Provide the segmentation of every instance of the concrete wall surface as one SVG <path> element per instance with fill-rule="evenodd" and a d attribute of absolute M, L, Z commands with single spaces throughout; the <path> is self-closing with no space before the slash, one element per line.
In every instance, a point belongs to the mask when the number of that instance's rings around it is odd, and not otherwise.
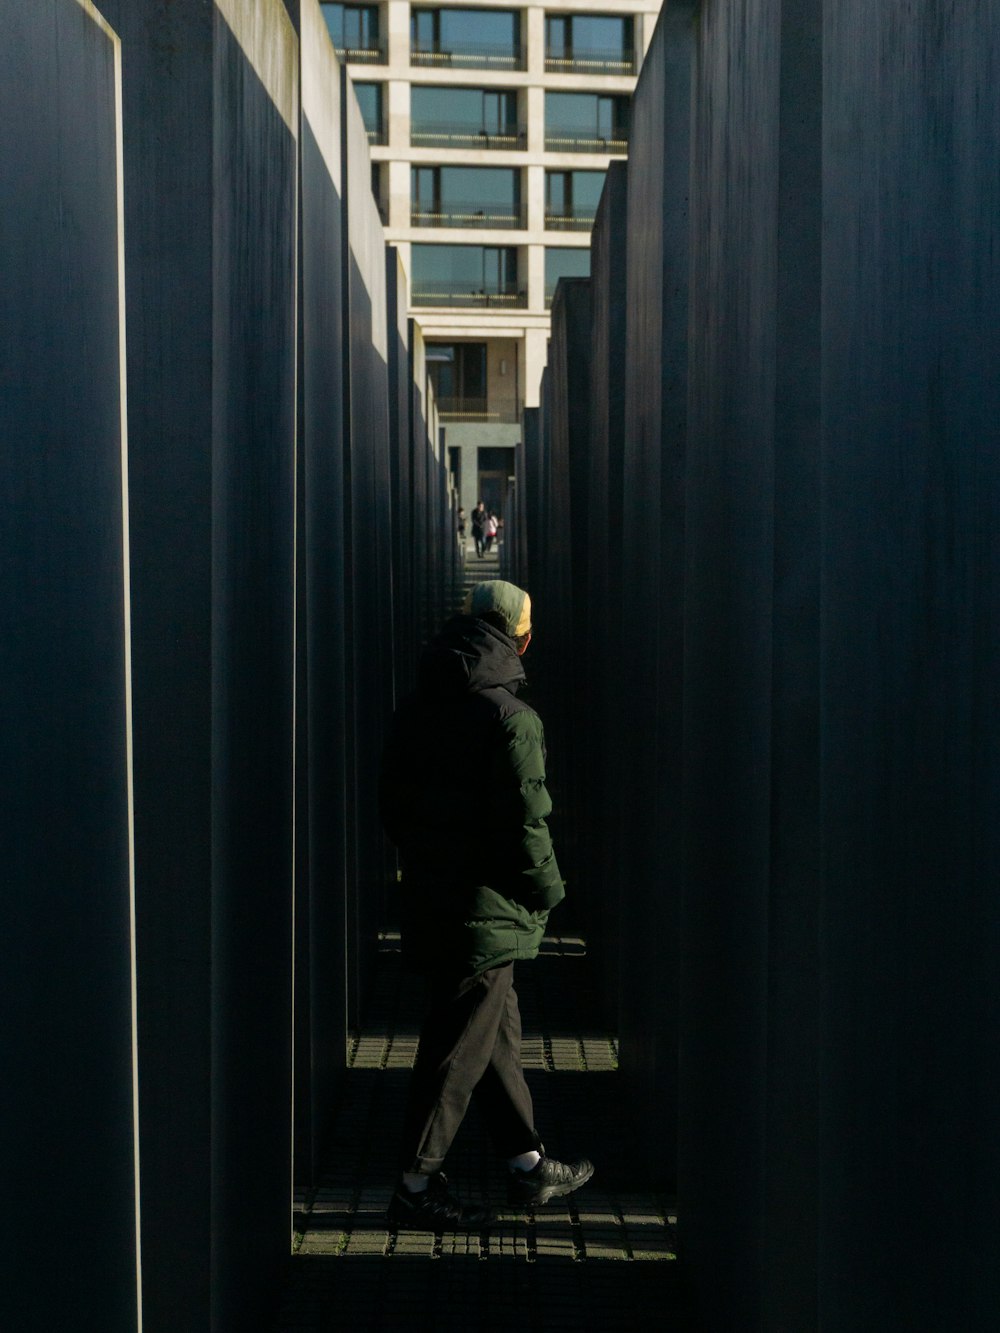
<path fill-rule="evenodd" d="M 819 464 L 824 521 L 821 550 L 822 873 L 821 1151 L 820 1300 L 831 1325 L 895 1320 L 914 1328 L 990 1328 L 1000 1307 L 1000 1276 L 992 1259 L 998 1236 L 1000 1170 L 994 1113 L 999 1083 L 996 885 L 1000 882 L 1000 829 L 995 818 L 1000 766 L 998 575 L 1000 571 L 1000 382 L 998 348 L 1000 209 L 1000 4 L 978 1 L 958 9 L 936 3 L 914 10 L 901 4 L 866 13 L 856 4 L 826 8 L 823 44 L 823 424 Z M 933 1273 L 917 1275 L 915 1244 L 931 1218 L 943 1237 Z"/>
<path fill-rule="evenodd" d="M 136 830 L 144 1308 L 146 1328 L 209 1328 L 254 1319 L 289 1236 L 292 977 L 294 601 L 298 48 L 282 5 L 127 4 L 107 3 L 123 42 L 129 386 L 136 409 L 130 444 L 136 759 Z M 234 1235 L 230 1219 L 239 1213 L 256 1218 L 251 1237 Z M 262 1060 L 274 1071 L 264 1087 L 258 1080 Z"/>
<path fill-rule="evenodd" d="M 299 247 L 298 447 L 297 462 L 296 767 L 295 1178 L 300 1184 L 313 1180 L 333 1104 L 343 1085 L 347 1016 L 344 1000 L 348 973 L 344 905 L 348 898 L 346 732 L 345 501 L 344 414 L 345 391 L 341 265 L 343 214 L 340 71 L 315 0 L 289 7 L 301 39 Z"/>
<path fill-rule="evenodd" d="M 545 400 L 548 484 L 543 495 L 544 556 L 533 564 L 531 582 L 533 622 L 538 632 L 525 666 L 539 687 L 549 754 L 547 772 L 556 818 L 554 835 L 560 868 L 567 883 L 567 898 L 558 911 L 558 928 L 584 929 L 591 895 L 601 890 L 585 871 L 579 853 L 579 782 L 590 738 L 580 730 L 579 702 L 559 665 L 564 654 L 580 665 L 585 625 L 576 611 L 574 592 L 582 588 L 586 554 L 587 473 L 586 446 L 590 430 L 590 282 L 587 278 L 560 279 L 552 305 L 552 333 L 546 377 L 551 389 Z"/>
<path fill-rule="evenodd" d="M 661 1107 L 660 1118 L 639 1125 L 640 1141 L 654 1173 L 667 1183 L 676 1180 L 678 926 L 681 888 L 681 682 L 685 540 L 683 481 L 686 456 L 688 292 L 688 211 L 691 5 L 678 3 L 665 9 L 632 106 L 635 140 L 628 167 L 625 291 L 624 475 L 622 479 L 622 549 L 617 701 L 612 703 L 620 750 L 630 758 L 623 774 L 615 823 L 618 850 L 613 869 L 622 902 L 646 904 L 646 908 L 621 913 L 620 1062 L 630 1103 Z M 656 940 L 656 957 L 638 967 L 652 940 Z"/>
<path fill-rule="evenodd" d="M 369 816 L 377 806 L 377 774 L 383 734 L 394 703 L 391 563 L 390 453 L 388 435 L 389 405 L 389 333 L 387 319 L 385 241 L 371 187 L 367 135 L 349 80 L 342 80 L 341 125 L 346 221 L 343 238 L 344 343 L 349 391 L 345 397 L 346 475 L 346 529 L 348 648 L 346 688 L 357 702 L 350 719 L 347 754 L 349 841 L 354 876 L 367 890 L 350 901 L 348 916 L 348 947 L 360 962 L 349 979 L 348 1015 L 352 1026 L 357 1024 L 370 954 L 363 942 L 372 940 L 383 918 L 389 862 L 382 830 Z"/>
<path fill-rule="evenodd" d="M 12 1235 L 32 1242 L 3 1294 L 3 1326 L 51 1328 L 54 1310 L 37 1293 L 53 1289 L 87 1328 L 137 1328 L 162 1332 L 269 1328 L 291 1242 L 292 1185 L 310 1186 L 343 1071 L 348 1022 L 364 1005 L 364 958 L 373 954 L 391 868 L 374 799 L 380 740 L 394 697 L 394 596 L 412 574 L 396 511 L 404 476 L 424 476 L 425 594 L 442 607 L 453 590 L 431 590 L 454 558 L 438 420 L 427 402 L 419 432 L 401 409 L 412 401 L 405 278 L 397 263 L 389 293 L 385 240 L 371 195 L 367 138 L 315 1 L 103 0 L 104 19 L 85 0 L 6 1 L 2 89 L 4 308 L 3 611 L 11 616 L 0 666 L 10 717 L 3 868 L 20 905 L 8 925 L 10 1012 L 25 1015 L 5 1036 L 8 1135 L 21 1146 L 9 1185 L 20 1206 Z M 56 1198 L 86 1199 L 87 1225 L 58 1265 L 32 1269 Z M 138 1201 L 134 1092 L 138 1067 Z M 133 404 L 126 449 L 125 388 Z"/>
<path fill-rule="evenodd" d="M 1000 853 L 993 810 L 999 777 L 996 605 L 1000 395 L 997 342 L 1000 121 L 998 4 L 869 7 L 809 0 L 666 6 L 637 89 L 629 154 L 626 277 L 611 273 L 595 236 L 594 310 L 625 309 L 626 348 L 618 687 L 604 680 L 604 707 L 628 760 L 615 827 L 622 937 L 621 1058 L 643 1144 L 675 1140 L 681 1253 L 698 1289 L 706 1326 L 714 1329 L 990 1329 L 1000 1304 L 995 1264 L 1000 1168 L 991 1117 L 999 1076 L 993 896 Z M 591 489 L 593 538 L 604 543 L 618 504 L 612 487 Z M 593 567 L 573 602 L 601 608 L 608 592 Z M 610 372 L 603 326 L 596 324 L 590 355 L 595 383 Z M 558 420 L 564 380 L 549 374 L 545 410 Z M 591 445 L 592 478 L 608 469 L 600 438 Z M 930 1273 L 920 1237 L 938 1237 Z M 664 1181 L 674 1173 L 669 1148 L 658 1158 Z"/>
<path fill-rule="evenodd" d="M 612 163 L 593 229 L 591 257 L 591 326 L 589 444 L 580 463 L 589 464 L 586 521 L 579 525 L 583 539 L 584 585 L 588 591 L 586 610 L 580 612 L 578 629 L 586 713 L 591 734 L 578 759 L 575 802 L 579 824 L 579 855 L 593 887 L 588 897 L 588 928 L 606 1023 L 617 1026 L 621 916 L 608 886 L 620 887 L 617 876 L 621 852 L 619 799 L 630 766 L 621 744 L 622 701 L 618 697 L 622 666 L 614 647 L 621 634 L 621 591 L 619 579 L 622 558 L 626 356 L 627 172 L 624 162 Z"/>
<path fill-rule="evenodd" d="M 4 711 L 0 840 L 5 905 L 0 982 L 4 1014 L 2 1037 L 5 1226 L 0 1326 L 27 1330 L 50 1328 L 66 1309 L 78 1325 L 124 1332 L 136 1325 L 138 1301 L 134 1075 L 130 729 L 127 598 L 126 429 L 123 372 L 119 41 L 95 9 L 76 0 L 43 0 L 33 5 L 2 5 L 4 40 L 0 50 L 0 309 L 4 332 L 0 362 L 0 688 Z M 40 1237 L 67 1199 L 85 1205 L 86 1221 L 57 1264 Z"/>

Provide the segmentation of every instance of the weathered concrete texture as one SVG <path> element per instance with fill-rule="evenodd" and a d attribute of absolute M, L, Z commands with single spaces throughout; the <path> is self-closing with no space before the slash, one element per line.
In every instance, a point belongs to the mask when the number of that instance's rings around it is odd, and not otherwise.
<path fill-rule="evenodd" d="M 452 611 L 453 588 L 443 583 L 445 568 L 445 545 L 435 535 L 445 531 L 446 523 L 453 533 L 455 528 L 448 515 L 447 467 L 443 449 L 443 437 L 427 365 L 425 343 L 419 326 L 411 319 L 409 329 L 409 349 L 412 404 L 410 419 L 410 440 L 413 484 L 412 535 L 416 602 L 419 609 L 420 639 L 424 640 L 439 629 L 443 617 Z M 447 539 L 448 548 L 455 544 Z"/>
<path fill-rule="evenodd" d="M 541 433 L 542 427 L 540 408 L 525 408 L 522 417 L 524 494 L 521 508 L 524 532 L 521 548 L 521 561 L 525 579 L 529 578 L 536 550 L 541 559 L 543 522 L 542 517 L 543 490 Z M 547 382 L 543 371 L 539 397 L 544 401 Z"/>
<path fill-rule="evenodd" d="M 51 1328 L 54 1305 L 72 1312 L 78 1325 L 128 1333 L 137 1319 L 137 1225 L 134 1170 L 127 578 L 126 528 L 123 502 L 125 417 L 120 355 L 124 334 L 121 308 L 118 147 L 120 74 L 117 39 L 94 10 L 73 0 L 40 0 L 35 5 L 4 6 L 0 70 L 0 316 L 4 332 L 0 366 L 0 609 L 0 693 L 4 702 L 0 836 L 4 892 L 2 1073 L 5 1226 L 0 1325 L 26 1330 Z M 86 1219 L 56 1263 L 41 1238 L 51 1226 L 53 1200 L 85 1201 Z"/>
<path fill-rule="evenodd" d="M 129 394 L 136 406 L 130 436 L 136 772 L 136 831 L 144 1309 L 147 1329 L 228 1327 L 257 1319 L 286 1241 L 290 1157 L 294 588 L 297 113 L 297 44 L 285 10 L 273 0 L 248 10 L 186 2 L 138 6 L 107 0 L 123 41 Z M 253 1222 L 234 1233 L 235 1215 Z"/>
<path fill-rule="evenodd" d="M 1000 991 L 989 948 L 996 930 L 987 904 L 998 880 L 997 632 L 998 302 L 1000 5 L 887 7 L 737 0 L 728 5 L 665 7 L 636 95 L 628 172 L 627 357 L 620 621 L 622 793 L 618 890 L 623 928 L 622 1070 L 646 1116 L 644 1142 L 668 1141 L 677 1114 L 680 1236 L 710 1328 L 990 1328 L 1000 1301 L 994 1260 L 1000 1164 L 991 1123 L 1000 1071 L 993 1041 Z M 595 310 L 616 280 L 594 263 Z M 583 597 L 601 605 L 600 579 L 592 569 Z M 603 476 L 599 440 L 591 463 Z"/>
<path fill-rule="evenodd" d="M 367 139 L 315 1 L 103 0 L 123 39 L 120 85 L 113 34 L 83 0 L 11 5 L 3 58 L 5 323 L 4 579 L 15 624 L 5 637 L 3 687 L 14 708 L 8 735 L 12 876 L 21 905 L 10 922 L 12 1007 L 30 1015 L 7 1033 L 12 1141 L 21 1145 L 10 1187 L 26 1209 L 16 1230 L 32 1244 L 9 1291 L 32 1302 L 5 1322 L 25 1328 L 52 1323 L 32 1261 L 53 1197 L 86 1198 L 89 1224 L 59 1265 L 69 1305 L 88 1326 L 132 1328 L 137 1323 L 126 646 L 132 651 L 143 1322 L 148 1331 L 244 1330 L 264 1326 L 289 1245 L 293 1142 L 298 1184 L 309 1184 L 342 1074 L 348 990 L 357 1015 L 390 869 L 374 799 L 380 740 L 393 700 L 393 590 L 404 588 L 415 543 L 394 515 L 408 477 L 423 478 L 421 594 L 439 611 L 450 601 L 451 519 L 437 413 L 423 396 L 418 430 L 411 419 L 405 278 L 397 264 L 388 291 L 384 237 L 371 195 Z M 133 406 L 128 444 L 130 553 L 124 540 L 122 364 Z M 127 340 L 120 329 L 123 253 Z"/>
<path fill-rule="evenodd" d="M 345 750 L 344 431 L 343 314 L 341 300 L 341 256 L 343 217 L 340 121 L 340 72 L 317 3 L 306 0 L 292 12 L 301 38 L 299 333 L 297 497 L 296 743 L 295 1046 L 295 1180 L 311 1181 L 333 1103 L 342 1085 L 346 1024 L 345 995 L 347 966 L 344 907 L 348 894 Z"/>
<path fill-rule="evenodd" d="M 398 249 L 394 245 L 386 248 L 386 278 L 389 388 L 390 492 L 393 573 L 394 685 L 396 696 L 412 686 L 419 651 L 420 619 L 415 593 L 415 567 L 413 557 L 413 485 L 410 441 L 412 398 L 409 370 L 409 321 L 407 315 L 407 278 Z"/>
<path fill-rule="evenodd" d="M 995 1262 L 1000 1174 L 995 1116 L 1000 1080 L 996 889 L 1000 879 L 1000 715 L 998 711 L 1000 524 L 1000 262 L 1000 6 L 994 0 L 869 10 L 853 1 L 826 11 L 824 34 L 824 123 L 822 550 L 823 892 L 821 926 L 824 993 L 821 1033 L 821 1299 L 830 1325 L 992 1328 L 1000 1305 L 1000 1273 Z M 920 1255 L 930 1225 L 938 1237 L 930 1273 Z"/>
<path fill-rule="evenodd" d="M 606 1020 L 617 1028 L 620 978 L 619 959 L 621 914 L 607 886 L 617 883 L 621 797 L 631 769 L 619 743 L 623 700 L 617 695 L 622 673 L 617 652 L 608 649 L 622 638 L 620 573 L 622 561 L 626 345 L 627 174 L 624 162 L 611 163 L 594 226 L 591 248 L 591 325 L 589 449 L 589 468 L 584 548 L 586 607 L 579 615 L 580 650 L 587 669 L 582 674 L 590 736 L 578 760 L 579 779 L 576 788 L 580 834 L 579 852 L 592 890 L 588 895 L 588 931 Z"/>
<path fill-rule="evenodd" d="M 748 3 L 702 11 L 697 28 L 692 134 L 691 291 L 685 526 L 683 752 L 686 872 L 681 990 L 680 1190 L 690 1207 L 688 1235 L 693 1258 L 712 1283 L 706 1302 L 719 1320 L 810 1328 L 822 1323 L 815 1302 L 816 1200 L 816 918 L 818 903 L 818 495 L 816 475 L 819 417 L 819 4 L 788 0 L 779 7 Z"/>
<path fill-rule="evenodd" d="M 341 128 L 347 227 L 343 233 L 344 348 L 346 353 L 348 393 L 345 397 L 346 480 L 347 666 L 346 688 L 354 704 L 349 716 L 347 750 L 349 848 L 353 881 L 366 886 L 364 893 L 351 896 L 348 906 L 348 951 L 359 963 L 349 976 L 348 1021 L 356 1027 L 376 933 L 383 919 L 389 864 L 384 836 L 372 813 L 377 810 L 377 775 L 383 735 L 393 705 L 391 559 L 388 340 L 384 235 L 372 192 L 366 132 L 349 79 L 341 84 Z"/>
<path fill-rule="evenodd" d="M 622 483 L 621 635 L 616 656 L 618 695 L 612 699 L 618 750 L 628 757 L 612 827 L 618 854 L 611 872 L 621 900 L 622 982 L 619 1027 L 622 1045 L 622 1069 L 632 1106 L 657 1106 L 657 1115 L 643 1120 L 637 1129 L 645 1158 L 656 1177 L 670 1181 L 676 1176 L 678 927 L 681 884 L 681 693 L 685 519 L 683 505 L 687 403 L 689 80 L 690 4 L 671 4 L 664 12 L 633 103 L 635 138 L 629 161 L 626 283 L 625 472 Z"/>
<path fill-rule="evenodd" d="M 601 892 L 578 855 L 580 833 L 577 800 L 589 737 L 580 728 L 579 698 L 569 688 L 559 662 L 567 656 L 577 669 L 583 666 L 584 623 L 573 594 L 584 587 L 587 552 L 587 447 L 590 431 L 590 283 L 588 278 L 560 279 L 552 305 L 552 327 L 543 403 L 548 439 L 545 460 L 546 485 L 543 500 L 544 556 L 532 569 L 533 619 L 539 631 L 527 666 L 538 675 L 544 696 L 541 708 L 551 746 L 548 775 L 558 816 L 557 856 L 567 883 L 567 901 L 559 908 L 561 921 L 569 920 L 587 933 L 590 894 Z"/>

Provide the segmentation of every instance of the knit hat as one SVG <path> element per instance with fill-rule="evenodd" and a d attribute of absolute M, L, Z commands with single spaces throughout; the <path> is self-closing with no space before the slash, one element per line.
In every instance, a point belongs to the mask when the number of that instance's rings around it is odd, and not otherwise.
<path fill-rule="evenodd" d="M 488 580 L 479 583 L 472 588 L 465 601 L 464 608 L 465 613 L 474 616 L 481 616 L 489 612 L 498 613 L 504 622 L 505 631 L 511 638 L 523 636 L 531 631 L 531 606 L 529 594 L 509 582 L 498 580 Z"/>

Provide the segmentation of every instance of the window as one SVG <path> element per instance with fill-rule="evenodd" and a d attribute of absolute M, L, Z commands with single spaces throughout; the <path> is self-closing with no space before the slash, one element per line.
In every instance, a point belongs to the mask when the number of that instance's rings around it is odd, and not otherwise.
<path fill-rule="evenodd" d="M 440 66 L 520 69 L 524 68 L 519 11 L 494 10 L 432 9 L 416 8 L 411 11 L 411 59 L 414 64 Z"/>
<path fill-rule="evenodd" d="M 355 5 L 340 3 L 321 3 L 321 9 L 337 54 L 350 63 L 381 63 L 382 57 L 379 36 L 378 5 Z"/>
<path fill-rule="evenodd" d="M 373 162 L 371 166 L 371 189 L 381 219 L 384 225 L 388 225 L 389 220 L 388 203 L 383 188 L 383 172 L 381 163 Z"/>
<path fill-rule="evenodd" d="M 633 19 L 628 17 L 589 15 L 546 15 L 546 70 L 550 72 L 582 72 L 600 74 L 631 74 L 635 68 Z"/>
<path fill-rule="evenodd" d="M 623 96 L 577 93 L 559 93 L 547 92 L 545 96 L 545 147 L 550 150 L 568 152 L 622 153 L 626 152 L 629 115 L 629 99 Z"/>
<path fill-rule="evenodd" d="M 517 110 L 517 93 L 511 90 L 489 90 L 455 87 L 422 86 L 414 84 L 411 88 L 411 142 L 414 146 L 435 147 L 463 147 L 503 149 L 515 149 L 524 146 L 524 134 L 518 129 Z"/>
<path fill-rule="evenodd" d="M 381 145 L 386 143 L 383 115 L 383 83 L 354 82 L 353 86 L 363 118 L 369 143 Z"/>
<path fill-rule="evenodd" d="M 545 177 L 545 228 L 565 230 L 589 230 L 593 225 L 605 178 L 605 172 L 601 171 L 547 171 Z"/>
<path fill-rule="evenodd" d="M 545 303 L 547 307 L 551 306 L 557 283 L 561 277 L 588 277 L 590 272 L 590 249 L 585 247 L 564 248 L 556 247 L 547 247 L 545 253 Z"/>
<path fill-rule="evenodd" d="M 415 226 L 494 227 L 519 228 L 525 226 L 520 197 L 520 174 L 516 169 L 436 166 L 414 166 L 412 170 L 411 223 Z"/>
<path fill-rule="evenodd" d="M 487 343 L 428 343 L 427 347 L 428 370 L 433 385 L 439 411 L 444 415 L 463 414 L 487 414 Z"/>
<path fill-rule="evenodd" d="M 516 308 L 525 306 L 525 294 L 518 289 L 517 247 L 413 244 L 411 248 L 412 302 L 419 306 L 489 306 Z"/>

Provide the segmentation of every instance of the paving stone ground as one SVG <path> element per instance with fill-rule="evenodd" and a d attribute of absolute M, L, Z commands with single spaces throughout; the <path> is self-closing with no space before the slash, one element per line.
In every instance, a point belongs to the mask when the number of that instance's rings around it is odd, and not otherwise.
<path fill-rule="evenodd" d="M 663 1330 L 695 1330 L 674 1248 L 673 1201 L 649 1190 L 621 1129 L 615 1036 L 594 1025 L 583 941 L 549 936 L 538 961 L 518 965 L 515 977 L 524 1026 L 523 1057 L 535 1104 L 537 1124 L 553 1157 L 590 1156 L 597 1164 L 594 1179 L 571 1197 L 534 1212 L 503 1208 L 504 1176 L 472 1107 L 445 1167 L 460 1198 L 491 1200 L 498 1221 L 484 1233 L 392 1232 L 383 1218 L 395 1181 L 395 1151 L 423 1001 L 420 981 L 401 970 L 397 939 L 387 934 L 382 941 L 374 993 L 364 1029 L 350 1044 L 346 1095 L 337 1117 L 328 1159 L 317 1188 L 297 1201 L 296 1238 L 276 1332 L 416 1330 L 616 1330 L 642 1322 Z"/>

